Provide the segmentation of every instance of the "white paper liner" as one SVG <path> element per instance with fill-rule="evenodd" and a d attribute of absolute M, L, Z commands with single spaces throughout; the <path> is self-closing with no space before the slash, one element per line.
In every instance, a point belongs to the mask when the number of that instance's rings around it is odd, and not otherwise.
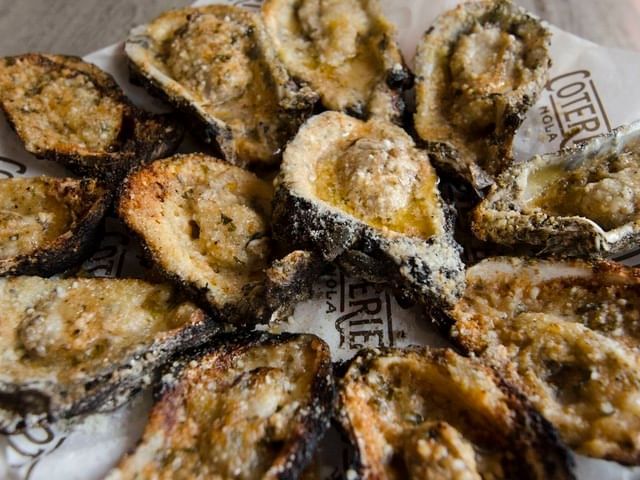
<path fill-rule="evenodd" d="M 525 160 L 533 154 L 550 152 L 640 118 L 640 96 L 634 94 L 640 81 L 640 54 L 619 49 L 605 48 L 551 26 L 553 64 L 547 86 L 518 133 L 514 147 L 517 160 Z M 73 424 L 46 426 L 8 437 L 0 435 L 0 479 L 15 480 L 100 479 L 138 439 L 144 427 L 151 402 L 148 391 L 115 412 L 92 415 Z M 290 319 L 275 328 L 287 331 L 316 333 L 330 345 L 335 360 L 347 360 L 360 348 L 368 346 L 445 345 L 445 341 L 422 319 L 418 308 L 402 309 L 387 289 L 346 277 L 337 270 L 320 278 L 314 287 L 314 299 L 298 305 Z M 102 277 L 143 276 L 147 267 L 142 259 L 139 245 L 129 236 L 118 220 L 109 218 L 106 223 L 105 234 L 97 251 L 82 267 L 86 273 Z M 398 40 L 406 58 L 413 59 L 416 43 L 438 14 L 456 5 L 457 0 L 382 0 L 384 12 L 398 27 Z M 63 168 L 52 162 L 36 159 L 26 152 L 6 122 L 0 120 L 0 177 L 48 175 L 62 176 L 68 173 Z M 128 73 L 121 43 L 87 55 L 85 59 L 110 72 L 135 103 L 150 110 L 161 111 L 167 107 L 128 82 Z M 626 468 L 614 463 L 577 456 L 577 477 L 582 480 L 623 479 L 640 479 L 640 468 Z M 319 468 L 325 478 L 337 478 L 343 470 L 344 450 L 341 440 L 334 430 L 322 442 Z M 640 249 L 620 259 L 630 266 L 640 264 Z M 228 1 L 251 9 L 259 8 L 260 2 L 253 0 Z M 567 139 L 565 134 L 578 123 L 584 127 L 580 133 Z M 188 139 L 179 150 L 192 151 Z M 195 1 L 196 6 L 225 1 Z"/>

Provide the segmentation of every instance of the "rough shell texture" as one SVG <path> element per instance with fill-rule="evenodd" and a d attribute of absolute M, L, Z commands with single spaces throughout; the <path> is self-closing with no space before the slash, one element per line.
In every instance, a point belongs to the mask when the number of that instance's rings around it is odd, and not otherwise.
<path fill-rule="evenodd" d="M 125 45 L 125 51 L 130 60 L 132 80 L 143 85 L 154 94 L 163 98 L 185 114 L 201 138 L 215 147 L 217 155 L 234 164 L 268 166 L 278 162 L 284 145 L 310 112 L 318 96 L 304 85 L 292 79 L 277 59 L 258 15 L 238 7 L 226 5 L 211 5 L 165 12 L 148 24 L 134 29 Z"/>
<path fill-rule="evenodd" d="M 361 479 L 396 478 L 489 478 L 572 479 L 570 454 L 558 439 L 553 427 L 538 414 L 529 403 L 493 371 L 476 360 L 463 357 L 448 349 L 417 348 L 413 349 L 389 349 L 361 352 L 351 362 L 339 390 L 339 419 L 356 451 L 352 469 Z"/>
<path fill-rule="evenodd" d="M 640 336 L 638 308 L 640 304 L 640 271 L 613 262 L 557 261 L 499 257 L 483 261 L 467 270 L 467 289 L 464 296 L 452 311 L 451 338 L 466 351 L 474 353 L 500 371 L 506 379 L 523 392 L 546 418 L 553 423 L 566 443 L 582 454 L 629 464 L 640 464 L 640 418 L 637 407 L 640 396 L 640 357 L 638 350 Z"/>
<path fill-rule="evenodd" d="M 0 297 L 3 308 L 0 317 L 0 431 L 7 432 L 35 425 L 44 420 L 49 422 L 99 410 L 112 409 L 122 404 L 135 393 L 152 382 L 155 369 L 168 360 L 173 353 L 204 343 L 216 330 L 201 311 L 191 304 L 183 302 L 170 287 L 133 280 L 107 279 L 45 279 L 37 277 L 0 278 Z"/>
<path fill-rule="evenodd" d="M 132 105 L 112 77 L 95 66 L 76 57 L 58 55 L 27 54 L 0 59 L 0 107 L 29 152 L 37 156 L 61 163 L 77 174 L 95 177 L 113 185 L 134 166 L 173 153 L 182 139 L 183 129 L 176 124 L 172 115 L 151 114 Z"/>
<path fill-rule="evenodd" d="M 313 274 L 320 266 L 319 257 L 308 252 L 293 252 L 271 265 L 275 252 L 270 230 L 272 186 L 248 171 L 203 154 L 188 154 L 157 161 L 132 173 L 125 182 L 119 199 L 118 214 L 141 239 L 152 260 L 168 278 L 186 289 L 216 317 L 227 322 L 246 324 L 269 321 L 273 314 L 285 314 L 296 301 L 309 296 Z"/>
<path fill-rule="evenodd" d="M 568 256 L 608 256 L 623 253 L 637 245 L 640 239 L 640 121 L 573 147 L 554 153 L 534 157 L 527 162 L 514 165 L 501 175 L 487 197 L 477 208 L 474 214 L 473 231 L 479 238 L 502 244 L 529 246 L 538 252 Z"/>
<path fill-rule="evenodd" d="M 329 347 L 314 335 L 289 335 L 250 334 L 242 338 L 225 338 L 212 348 L 205 349 L 174 365 L 163 377 L 162 389 L 140 444 L 107 478 L 111 480 L 146 477 L 163 478 L 232 478 L 255 479 L 297 479 L 313 454 L 318 442 L 328 428 L 334 393 Z"/>
<path fill-rule="evenodd" d="M 533 105 L 545 83 L 550 63 L 549 49 L 550 33 L 543 27 L 538 19 L 506 0 L 466 2 L 439 17 L 420 42 L 416 56 L 416 92 L 417 110 L 414 117 L 416 131 L 428 148 L 438 165 L 463 177 L 479 191 L 491 184 L 498 173 L 511 163 L 513 137 L 529 107 Z"/>
<path fill-rule="evenodd" d="M 464 270 L 458 246 L 451 236 L 451 211 L 441 198 L 437 188 L 438 179 L 424 152 L 417 149 L 409 136 L 401 128 L 379 120 L 364 122 L 337 112 L 326 112 L 309 120 L 286 149 L 275 195 L 273 217 L 275 237 L 293 247 L 318 251 L 326 261 L 336 261 L 351 274 L 376 282 L 390 282 L 415 300 L 421 300 L 438 308 L 453 304 L 464 288 Z"/>
<path fill-rule="evenodd" d="M 69 178 L 34 177 L 0 180 L 0 275 L 23 275 L 27 274 L 47 276 L 61 272 L 77 264 L 89 254 L 96 231 L 112 198 L 109 191 L 95 181 L 88 179 L 78 180 Z"/>
<path fill-rule="evenodd" d="M 368 118 L 373 116 L 400 123 L 404 110 L 403 91 L 412 85 L 413 76 L 405 65 L 395 37 L 395 27 L 383 16 L 378 0 L 301 0 L 268 0 L 263 3 L 262 10 L 266 26 L 279 57 L 294 77 L 307 81 L 320 95 L 322 102 L 327 109 L 342 111 L 360 118 Z"/>

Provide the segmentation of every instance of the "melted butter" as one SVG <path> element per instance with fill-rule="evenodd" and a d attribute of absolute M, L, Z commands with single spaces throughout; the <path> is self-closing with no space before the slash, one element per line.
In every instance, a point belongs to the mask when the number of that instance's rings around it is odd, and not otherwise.
<path fill-rule="evenodd" d="M 391 230 L 405 235 L 429 238 L 438 232 L 439 208 L 437 193 L 437 175 L 427 160 L 411 145 L 406 144 L 404 139 L 390 139 L 364 135 L 356 140 L 338 155 L 319 160 L 317 170 L 316 193 L 319 198 L 367 223 L 375 228 Z"/>
<path fill-rule="evenodd" d="M 70 229 L 76 218 L 77 213 L 72 210 L 71 206 L 65 203 L 62 192 L 58 192 L 55 184 L 42 179 L 33 178 L 31 179 L 13 179 L 0 181 L 0 258 L 7 258 L 22 254 L 26 255 L 38 248 L 42 247 Z"/>
<path fill-rule="evenodd" d="M 10 65 L 6 62 L 0 62 L 0 100 L 15 124 L 29 151 L 61 150 L 82 148 L 96 152 L 106 152 L 117 143 L 122 124 L 125 106 L 99 90 L 87 74 L 56 64 L 30 64 L 24 59 Z"/>
<path fill-rule="evenodd" d="M 543 185 L 539 192 L 527 205 L 527 210 L 540 209 L 546 213 L 557 216 L 581 216 L 592 220 L 606 230 L 613 229 L 640 218 L 640 149 L 627 148 L 619 155 L 601 155 L 584 163 L 573 170 L 562 172 L 558 166 L 544 168 L 534 174 L 533 182 Z"/>

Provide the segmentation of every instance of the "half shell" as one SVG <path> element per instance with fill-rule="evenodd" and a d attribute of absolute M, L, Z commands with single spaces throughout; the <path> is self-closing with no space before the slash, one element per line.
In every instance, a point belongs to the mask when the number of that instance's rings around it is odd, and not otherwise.
<path fill-rule="evenodd" d="M 165 12 L 148 24 L 133 29 L 125 45 L 125 51 L 130 60 L 132 80 L 142 84 L 186 114 L 204 141 L 212 144 L 223 159 L 238 165 L 271 165 L 278 162 L 285 143 L 294 134 L 317 100 L 317 95 L 291 78 L 276 58 L 259 16 L 243 8 L 227 5 L 212 5 Z"/>
<path fill-rule="evenodd" d="M 482 478 L 509 479 L 572 479 L 570 454 L 558 439 L 553 427 L 540 416 L 525 399 L 509 386 L 492 370 L 475 359 L 466 358 L 448 349 L 415 348 L 360 352 L 350 364 L 339 391 L 339 418 L 356 451 L 356 458 L 352 465 L 353 478 L 368 480 L 389 479 L 461 478 L 478 480 Z"/>
<path fill-rule="evenodd" d="M 192 304 L 183 302 L 170 287 L 128 279 L 45 279 L 38 277 L 0 278 L 0 352 L 0 431 L 7 432 L 34 425 L 43 420 L 50 421 L 117 407 L 153 380 L 154 371 L 177 351 L 198 345 L 208 340 L 216 330 L 206 319 L 204 313 Z"/>
<path fill-rule="evenodd" d="M 119 200 L 118 213 L 142 241 L 155 264 L 173 281 L 184 287 L 222 321 L 244 324 L 269 321 L 273 313 L 285 313 L 292 304 L 309 294 L 312 274 L 319 265 L 317 257 L 308 252 L 293 252 L 271 266 L 277 250 L 271 239 L 270 223 L 273 189 L 270 183 L 262 180 L 252 173 L 218 159 L 201 154 L 188 154 L 157 161 L 131 174 L 126 180 Z"/>
<path fill-rule="evenodd" d="M 176 124 L 173 115 L 152 114 L 133 106 L 111 76 L 95 66 L 76 57 L 58 55 L 26 54 L 0 59 L 0 107 L 29 152 L 40 158 L 50 159 L 61 163 L 77 174 L 96 177 L 112 184 L 119 181 L 133 166 L 172 154 L 182 139 L 183 129 Z"/>
<path fill-rule="evenodd" d="M 412 75 L 405 65 L 395 37 L 395 27 L 383 16 L 378 0 L 265 0 L 262 9 L 265 23 L 279 57 L 293 76 L 309 83 L 320 95 L 323 105 L 328 109 L 342 111 L 360 118 L 378 117 L 389 121 L 400 122 L 404 110 L 403 91 L 412 85 Z"/>
<path fill-rule="evenodd" d="M 527 396 L 538 410 L 553 423 L 566 443 L 582 454 L 629 464 L 640 464 L 640 416 L 637 411 L 640 391 L 640 270 L 605 261 L 591 263 L 583 261 L 539 261 L 515 258 L 499 257 L 483 261 L 467 270 L 467 288 L 464 296 L 451 312 L 455 322 L 451 330 L 452 339 L 466 350 L 492 365 Z"/>
<path fill-rule="evenodd" d="M 109 191 L 92 179 L 79 180 L 70 178 L 34 177 L 30 178 L 15 178 L 0 180 L 0 275 L 33 274 L 47 276 L 63 271 L 81 261 L 89 252 L 98 227 L 110 203 L 111 195 Z"/>
<path fill-rule="evenodd" d="M 529 246 L 541 253 L 553 253 L 568 256 L 607 256 L 623 253 L 640 243 L 640 121 L 607 134 L 593 138 L 587 142 L 558 152 L 534 157 L 529 162 L 514 165 L 501 175 L 487 197 L 477 208 L 474 214 L 473 230 L 479 238 L 503 244 Z"/>
<path fill-rule="evenodd" d="M 274 202 L 274 235 L 286 244 L 319 252 L 328 261 L 336 261 L 351 274 L 376 282 L 390 282 L 413 298 L 439 306 L 451 305 L 462 292 L 464 285 L 464 268 L 460 258 L 460 249 L 451 236 L 451 211 L 439 195 L 438 178 L 424 151 L 418 149 L 404 130 L 390 123 L 376 119 L 365 122 L 338 112 L 326 112 L 307 121 L 285 151 Z"/>
<path fill-rule="evenodd" d="M 416 131 L 427 146 L 437 164 L 469 181 L 478 191 L 491 184 L 498 173 L 511 163 L 513 138 L 529 107 L 533 105 L 545 82 L 550 65 L 549 46 L 550 33 L 539 20 L 506 0 L 493 0 L 464 3 L 440 16 L 419 43 L 415 60 L 417 80 L 416 84 L 417 108 L 414 118 Z"/>

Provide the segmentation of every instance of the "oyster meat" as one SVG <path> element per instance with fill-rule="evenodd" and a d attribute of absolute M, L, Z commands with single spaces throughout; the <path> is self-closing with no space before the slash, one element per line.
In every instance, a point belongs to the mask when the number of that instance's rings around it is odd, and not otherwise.
<path fill-rule="evenodd" d="M 77 180 L 70 178 L 34 177 L 30 178 L 14 178 L 0 180 L 0 275 L 33 274 L 48 276 L 62 271 L 80 262 L 89 252 L 98 227 L 110 202 L 111 196 L 108 190 L 92 179 Z"/>
<path fill-rule="evenodd" d="M 550 33 L 539 20 L 507 0 L 493 0 L 464 3 L 440 16 L 419 43 L 416 55 L 416 94 L 417 108 L 414 118 L 416 132 L 426 144 L 435 161 L 444 168 L 466 179 L 479 191 L 493 182 L 496 175 L 511 163 L 513 138 L 529 107 L 533 105 L 545 83 L 551 62 L 549 54 Z"/>
<path fill-rule="evenodd" d="M 589 262 L 578 260 L 539 260 L 499 257 L 483 261 L 467 270 L 467 288 L 464 296 L 452 311 L 451 338 L 466 351 L 473 353 L 497 369 L 529 398 L 536 408 L 555 425 L 564 441 L 571 447 L 584 455 L 616 461 L 626 464 L 640 464 L 640 328 L 640 270 L 607 261 Z"/>
<path fill-rule="evenodd" d="M 141 388 L 151 383 L 154 371 L 177 351 L 198 345 L 208 340 L 216 331 L 202 312 L 192 304 L 182 301 L 170 287 L 129 279 L 46 279 L 38 277 L 0 278 L 0 301 L 3 307 L 0 316 L 0 431 L 7 432 L 34 425 L 43 420 L 50 421 L 119 406 Z"/>
<path fill-rule="evenodd" d="M 240 339 L 226 338 L 215 347 L 175 363 L 168 374 L 163 375 L 163 385 L 140 444 L 106 479 L 113 480 L 147 478 L 269 479 L 297 479 L 310 460 L 318 442 L 328 428 L 334 393 L 332 370 L 329 348 L 322 340 L 312 335 L 288 335 L 253 334 Z"/>
<path fill-rule="evenodd" d="M 165 12 L 148 24 L 134 29 L 125 45 L 125 51 L 130 60 L 132 80 L 142 84 L 186 114 L 203 140 L 213 145 L 221 157 L 234 164 L 268 166 L 278 162 L 285 143 L 294 134 L 317 100 L 317 95 L 307 87 L 293 80 L 276 57 L 259 15 L 239 7 L 224 5 L 210 5 L 196 8 L 187 8 Z"/>
<path fill-rule="evenodd" d="M 197 300 L 201 300 L 221 320 L 237 323 L 267 322 L 273 313 L 284 312 L 292 304 L 310 292 L 311 275 L 318 265 L 317 256 L 307 252 L 293 252 L 270 266 L 276 251 L 271 238 L 270 225 L 272 186 L 252 173 L 217 159 L 201 154 L 179 155 L 155 162 L 133 173 L 127 178 L 119 201 L 118 214 L 141 239 L 152 259 L 169 278 L 186 288 Z"/>
<path fill-rule="evenodd" d="M 496 184 L 474 213 L 473 231 L 479 238 L 502 244 L 528 246 L 539 252 L 571 256 L 606 256 L 624 253 L 640 243 L 640 121 L 572 147 L 558 152 L 534 157 L 527 162 L 513 165 L 499 177 Z"/>
<path fill-rule="evenodd" d="M 449 349 L 417 348 L 413 349 L 389 349 L 361 352 L 351 362 L 339 390 L 339 418 L 357 453 L 351 467 L 356 477 L 367 480 L 380 479 L 513 479 L 572 479 L 570 454 L 558 439 L 553 427 L 538 414 L 529 403 L 495 373 L 476 359 L 466 358 Z"/>
<path fill-rule="evenodd" d="M 399 123 L 404 111 L 403 91 L 411 86 L 413 77 L 405 65 L 395 37 L 395 27 L 383 16 L 378 0 L 266 0 L 263 4 L 262 11 L 266 27 L 279 57 L 293 76 L 309 83 L 320 95 L 323 105 L 328 109 L 342 111 L 360 118 L 376 117 Z"/>
<path fill-rule="evenodd" d="M 40 158 L 50 159 L 61 163 L 77 174 L 97 177 L 109 183 L 117 182 L 132 166 L 172 154 L 182 139 L 183 129 L 176 124 L 172 115 L 151 114 L 132 105 L 110 75 L 76 57 L 58 55 L 27 54 L 19 56 L 0 58 L 0 107 L 29 152 Z"/>
<path fill-rule="evenodd" d="M 285 151 L 274 202 L 274 236 L 287 244 L 319 252 L 328 261 L 336 261 L 351 274 L 376 282 L 390 282 L 417 300 L 423 300 L 439 307 L 452 304 L 462 292 L 464 285 L 464 268 L 460 258 L 460 251 L 451 234 L 451 211 L 439 195 L 438 178 L 426 155 L 400 127 L 378 119 L 365 122 L 341 113 L 329 111 L 308 120 Z"/>

